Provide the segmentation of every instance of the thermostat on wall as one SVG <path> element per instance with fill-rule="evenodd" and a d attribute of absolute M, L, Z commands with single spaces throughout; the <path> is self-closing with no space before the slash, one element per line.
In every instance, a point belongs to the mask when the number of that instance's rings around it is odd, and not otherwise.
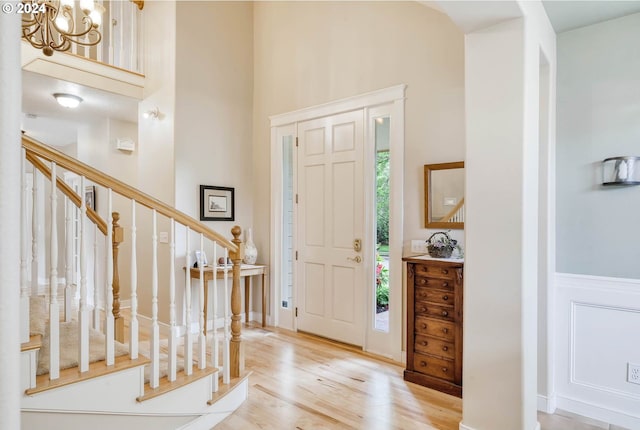
<path fill-rule="evenodd" d="M 135 142 L 130 138 L 117 138 L 117 149 L 125 151 L 132 152 L 135 150 Z"/>

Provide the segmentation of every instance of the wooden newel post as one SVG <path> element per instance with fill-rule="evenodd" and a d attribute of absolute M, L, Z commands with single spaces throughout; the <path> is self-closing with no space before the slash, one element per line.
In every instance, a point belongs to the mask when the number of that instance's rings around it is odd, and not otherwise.
<path fill-rule="evenodd" d="M 241 340 L 241 296 L 240 279 L 241 263 L 244 256 L 244 245 L 240 239 L 241 229 L 239 226 L 234 226 L 231 231 L 234 238 L 232 241 L 238 248 L 238 252 L 232 252 L 229 254 L 233 264 L 232 273 L 233 276 L 231 298 L 231 313 L 232 311 L 231 321 L 230 359 L 231 363 L 230 368 L 230 377 L 239 377 L 244 370 L 244 349 Z"/>
<path fill-rule="evenodd" d="M 112 212 L 113 223 L 112 230 L 113 267 L 113 302 L 112 311 L 114 318 L 114 336 L 115 340 L 124 343 L 124 319 L 120 314 L 120 304 L 119 295 L 120 289 L 118 267 L 118 250 L 119 246 L 124 240 L 124 232 L 122 227 L 120 227 L 118 223 L 120 216 L 118 212 Z"/>

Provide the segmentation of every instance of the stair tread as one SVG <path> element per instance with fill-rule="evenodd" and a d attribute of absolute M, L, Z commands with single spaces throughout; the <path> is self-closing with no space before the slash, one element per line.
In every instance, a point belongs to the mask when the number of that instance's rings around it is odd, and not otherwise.
<path fill-rule="evenodd" d="M 212 398 L 207 403 L 210 405 L 212 405 L 218 401 L 234 389 L 238 385 L 250 376 L 254 372 L 250 371 L 243 371 L 240 376 L 235 378 L 231 378 L 230 383 L 228 384 L 220 384 L 218 392 L 212 393 Z"/>
<path fill-rule="evenodd" d="M 85 372 L 79 372 L 79 366 L 61 370 L 59 379 L 53 380 L 49 380 L 49 374 L 40 375 L 36 377 L 36 388 L 26 389 L 25 394 L 31 395 L 79 382 L 110 374 L 119 371 L 149 364 L 150 360 L 142 356 L 138 359 L 132 360 L 127 356 L 120 356 L 115 358 L 114 365 L 106 366 L 104 360 L 95 362 L 89 365 L 89 370 Z"/>
<path fill-rule="evenodd" d="M 187 385 L 195 381 L 216 373 L 218 372 L 218 369 L 214 367 L 208 367 L 204 369 L 200 369 L 193 365 L 192 375 L 187 375 L 182 371 L 177 373 L 175 381 L 169 381 L 167 376 L 160 379 L 160 385 L 156 388 L 150 388 L 149 383 L 144 384 L 144 388 L 145 394 L 136 399 L 139 403 L 156 397 Z"/>
<path fill-rule="evenodd" d="M 21 351 L 23 352 L 27 351 L 41 348 L 42 344 L 42 335 L 31 335 L 29 341 L 21 344 Z"/>

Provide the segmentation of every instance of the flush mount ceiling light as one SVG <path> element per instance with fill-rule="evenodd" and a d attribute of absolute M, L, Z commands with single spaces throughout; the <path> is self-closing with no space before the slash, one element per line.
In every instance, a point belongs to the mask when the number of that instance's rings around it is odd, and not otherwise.
<path fill-rule="evenodd" d="M 82 98 L 74 95 L 62 93 L 56 93 L 52 95 L 55 98 L 59 105 L 63 106 L 63 107 L 72 109 L 77 107 L 83 100 Z"/>
<path fill-rule="evenodd" d="M 105 10 L 103 6 L 94 2 L 94 0 L 80 0 L 78 4 L 73 0 L 48 0 L 22 3 L 23 7 L 22 22 L 22 37 L 34 47 L 42 50 L 46 56 L 51 56 L 54 51 L 68 51 L 73 43 L 82 46 L 94 46 L 101 42 L 102 36 L 98 29 L 102 22 L 102 14 Z"/>

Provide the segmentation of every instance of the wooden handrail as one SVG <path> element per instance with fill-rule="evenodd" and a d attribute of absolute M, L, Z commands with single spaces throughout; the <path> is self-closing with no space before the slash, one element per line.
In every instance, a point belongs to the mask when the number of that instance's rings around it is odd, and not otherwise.
<path fill-rule="evenodd" d="M 154 209 L 159 213 L 184 225 L 196 232 L 201 233 L 210 240 L 215 241 L 221 246 L 228 249 L 230 253 L 238 253 L 239 249 L 237 245 L 193 218 L 162 202 L 120 181 L 93 168 L 34 139 L 22 135 L 22 145 L 27 152 L 38 156 L 48 161 L 52 161 L 64 168 L 82 176 L 127 198 L 136 200 L 136 202 L 150 209 Z"/>
<path fill-rule="evenodd" d="M 464 204 L 464 196 L 449 212 L 442 217 L 440 222 L 449 222 L 449 221 L 455 214 Z"/>
<path fill-rule="evenodd" d="M 64 195 L 68 197 L 75 206 L 80 207 L 81 205 L 81 197 L 72 189 L 59 177 L 57 177 L 57 187 L 61 190 Z M 38 157 L 27 151 L 26 156 L 27 160 L 46 177 L 51 178 L 51 169 L 43 163 Z M 107 230 L 106 222 L 91 208 L 87 206 L 86 209 L 88 218 L 97 225 L 98 229 L 106 236 Z"/>

